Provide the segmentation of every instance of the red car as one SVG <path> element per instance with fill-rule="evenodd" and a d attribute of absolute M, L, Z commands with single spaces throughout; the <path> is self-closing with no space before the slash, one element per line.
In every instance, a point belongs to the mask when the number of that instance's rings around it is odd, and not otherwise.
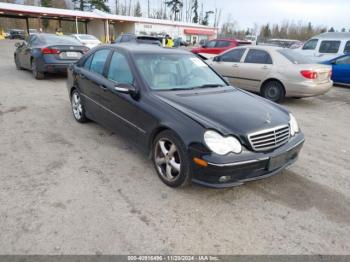
<path fill-rule="evenodd" d="M 196 54 L 200 53 L 215 54 L 219 54 L 231 48 L 243 45 L 250 45 L 251 43 L 250 41 L 246 41 L 234 39 L 228 39 L 222 38 L 224 39 L 216 39 L 209 41 L 204 45 L 200 47 L 192 49 L 191 52 Z"/>

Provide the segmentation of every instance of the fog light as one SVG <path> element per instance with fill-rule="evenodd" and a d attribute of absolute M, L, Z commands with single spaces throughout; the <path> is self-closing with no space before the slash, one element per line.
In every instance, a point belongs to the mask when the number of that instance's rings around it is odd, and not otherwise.
<path fill-rule="evenodd" d="M 219 178 L 219 182 L 222 183 L 229 181 L 231 178 L 230 176 L 222 176 Z"/>

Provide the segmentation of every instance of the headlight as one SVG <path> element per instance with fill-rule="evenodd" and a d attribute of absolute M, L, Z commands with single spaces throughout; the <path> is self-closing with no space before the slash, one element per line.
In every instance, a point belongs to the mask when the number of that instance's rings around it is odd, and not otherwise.
<path fill-rule="evenodd" d="M 289 125 L 290 123 L 291 132 L 291 136 L 293 136 L 297 133 L 299 132 L 299 127 L 297 122 L 295 118 L 292 114 L 289 114 L 290 118 Z"/>
<path fill-rule="evenodd" d="M 220 155 L 224 155 L 229 153 L 230 152 L 239 153 L 242 151 L 242 147 L 239 141 L 235 138 L 231 136 L 225 137 L 224 137 L 220 134 L 219 133 L 212 130 L 209 130 L 204 133 L 204 140 L 209 149 L 215 153 Z"/>

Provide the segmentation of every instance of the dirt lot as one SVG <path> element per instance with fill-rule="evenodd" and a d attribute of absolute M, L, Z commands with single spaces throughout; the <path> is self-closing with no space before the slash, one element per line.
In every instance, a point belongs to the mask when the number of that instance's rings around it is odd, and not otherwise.
<path fill-rule="evenodd" d="M 288 100 L 282 104 L 295 114 L 307 140 L 298 162 L 280 175 L 231 189 L 217 190 L 196 186 L 184 189 L 171 189 L 162 184 L 147 157 L 141 154 L 118 136 L 94 123 L 83 125 L 77 123 L 72 117 L 66 89 L 64 76 L 53 76 L 41 81 L 34 80 L 30 72 L 16 70 L 13 61 L 14 41 L 0 41 L 0 254 L 7 254 L 141 254 L 316 254 L 350 254 L 350 89 L 336 87 L 327 94 L 321 97 L 297 100 Z"/>

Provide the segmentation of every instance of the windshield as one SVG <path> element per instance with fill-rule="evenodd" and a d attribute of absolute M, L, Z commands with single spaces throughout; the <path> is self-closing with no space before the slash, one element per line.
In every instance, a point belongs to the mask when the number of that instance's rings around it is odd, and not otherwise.
<path fill-rule="evenodd" d="M 91 35 L 77 35 L 78 38 L 82 40 L 99 40 L 97 38 Z"/>
<path fill-rule="evenodd" d="M 43 42 L 49 45 L 82 45 L 77 40 L 69 36 L 65 36 L 47 35 L 41 35 L 41 38 Z"/>
<path fill-rule="evenodd" d="M 145 79 L 152 90 L 172 90 L 201 88 L 222 86 L 226 86 L 226 83 L 200 59 L 190 54 L 139 54 L 135 56 L 136 63 L 144 79 Z"/>
<path fill-rule="evenodd" d="M 282 50 L 276 50 L 281 54 L 291 62 L 294 64 L 309 64 L 313 62 L 308 58 L 303 55 L 298 53 L 297 51 L 289 49 L 280 49 Z"/>

